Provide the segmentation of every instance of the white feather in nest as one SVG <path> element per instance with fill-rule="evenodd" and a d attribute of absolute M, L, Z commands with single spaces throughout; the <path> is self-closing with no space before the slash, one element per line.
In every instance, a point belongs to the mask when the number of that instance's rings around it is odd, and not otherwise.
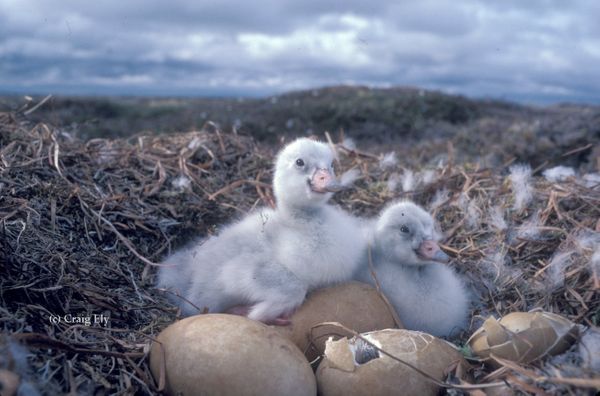
<path fill-rule="evenodd" d="M 510 266 L 510 258 L 508 257 L 506 248 L 500 244 L 499 248 L 495 247 L 487 249 L 485 257 L 480 261 L 479 265 L 485 280 L 487 280 L 487 287 L 491 290 L 497 290 L 499 287 L 503 287 L 511 282 L 521 282 L 523 273 L 517 266 Z M 490 245 L 496 245 L 496 243 L 490 243 Z"/>
<path fill-rule="evenodd" d="M 600 187 L 600 173 L 589 173 L 582 176 L 582 184 L 586 186 L 588 188 L 596 188 Z"/>
<path fill-rule="evenodd" d="M 514 199 L 513 209 L 518 212 L 522 212 L 529 204 L 533 197 L 533 190 L 531 184 L 531 167 L 528 165 L 512 165 L 509 170 L 510 171 L 509 178 L 510 181 Z"/>
<path fill-rule="evenodd" d="M 428 169 L 418 172 L 413 171 L 409 169 L 404 169 L 402 174 L 395 172 L 390 174 L 386 182 L 386 184 L 388 191 L 393 192 L 397 190 L 400 185 L 403 192 L 413 191 L 422 186 L 425 187 L 438 180 L 437 171 L 430 169 Z"/>
<path fill-rule="evenodd" d="M 588 263 L 588 267 L 591 275 L 596 277 L 600 282 L 600 232 L 589 230 L 580 230 L 575 240 L 575 247 Z"/>
<path fill-rule="evenodd" d="M 496 205 L 490 208 L 488 215 L 488 220 L 491 227 L 498 231 L 503 231 L 507 229 L 507 224 L 504 215 L 503 210 L 501 206 Z"/>
<path fill-rule="evenodd" d="M 564 377 L 582 377 L 582 371 L 588 375 L 592 376 L 600 372 L 600 331 L 593 327 L 586 328 L 580 324 L 579 329 L 581 335 L 575 346 L 564 353 L 552 356 L 548 359 L 544 368 L 546 370 L 551 370 L 555 373 L 559 373 Z M 587 394 L 582 392 L 577 392 L 574 394 Z"/>
<path fill-rule="evenodd" d="M 342 142 L 341 145 L 347 149 L 352 151 L 357 149 L 356 143 L 355 142 L 352 138 L 346 137 L 345 137 Z"/>
<path fill-rule="evenodd" d="M 573 256 L 576 252 L 573 250 L 569 250 L 567 251 L 555 253 L 551 259 L 547 269 L 546 270 L 546 283 L 545 287 L 549 287 L 549 290 L 553 291 L 563 286 L 564 282 L 564 276 L 565 270 L 572 261 Z"/>
<path fill-rule="evenodd" d="M 432 211 L 442 206 L 447 201 L 449 196 L 449 192 L 448 190 L 444 188 L 445 189 L 438 190 L 429 204 L 429 209 Z"/>
<path fill-rule="evenodd" d="M 400 185 L 400 175 L 397 173 L 392 173 L 389 177 L 386 183 L 386 186 L 389 192 L 393 192 L 397 190 L 399 183 Z"/>
<path fill-rule="evenodd" d="M 172 186 L 176 191 L 181 192 L 187 191 L 191 190 L 191 181 L 187 176 L 183 175 L 179 175 L 179 176 L 173 179 L 171 183 Z"/>
<path fill-rule="evenodd" d="M 379 162 L 379 168 L 383 170 L 387 170 L 396 167 L 398 163 L 398 161 L 396 153 L 392 151 L 387 153 L 383 155 Z"/>
<path fill-rule="evenodd" d="M 437 181 L 438 177 L 437 172 L 431 169 L 427 169 L 420 172 L 419 177 L 420 182 L 425 186 L 426 186 L 436 181 Z"/>
<path fill-rule="evenodd" d="M 582 365 L 589 370 L 596 373 L 600 372 L 600 331 L 597 329 L 589 328 L 583 335 L 577 349 L 583 360 Z"/>
<path fill-rule="evenodd" d="M 600 244 L 598 244 L 595 249 L 594 253 L 591 258 L 589 263 L 590 263 L 589 267 L 592 274 L 595 278 L 596 279 L 600 281 Z"/>
<path fill-rule="evenodd" d="M 538 239 L 539 235 L 540 236 L 542 224 L 541 226 L 540 212 L 536 211 L 519 226 L 517 228 L 517 232 L 516 236 L 519 238 L 533 240 Z"/>
<path fill-rule="evenodd" d="M 595 274 L 600 275 L 600 233 L 589 230 L 579 230 L 568 236 L 566 243 L 558 248 L 552 256 L 545 272 L 545 284 L 543 287 L 548 290 L 553 291 L 564 285 L 565 273 L 567 268 L 576 261 L 583 260 L 588 263 L 588 267 L 591 275 Z"/>
<path fill-rule="evenodd" d="M 561 182 L 566 180 L 570 177 L 575 177 L 575 171 L 573 168 L 564 166 L 557 166 L 552 168 L 546 169 L 542 174 L 547 181 L 554 182 Z"/>
<path fill-rule="evenodd" d="M 462 192 L 459 196 L 457 204 L 463 214 L 464 218 L 464 223 L 467 228 L 471 230 L 476 228 L 480 226 L 481 215 L 481 211 L 479 208 L 482 203 L 477 199 L 471 199 L 467 193 Z"/>
<path fill-rule="evenodd" d="M 354 182 L 360 178 L 361 174 L 360 170 L 357 168 L 352 168 L 344 172 L 340 177 L 340 184 L 345 187 L 351 187 L 354 183 Z"/>
<path fill-rule="evenodd" d="M 401 184 L 403 192 L 407 192 L 416 190 L 417 185 L 417 181 L 416 179 L 413 171 L 409 169 L 405 169 L 403 173 L 400 177 Z"/>

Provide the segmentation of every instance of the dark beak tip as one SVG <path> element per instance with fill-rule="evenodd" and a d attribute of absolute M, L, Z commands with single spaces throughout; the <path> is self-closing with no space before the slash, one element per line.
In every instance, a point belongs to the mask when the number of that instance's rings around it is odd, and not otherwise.
<path fill-rule="evenodd" d="M 442 250 L 438 250 L 434 255 L 433 258 L 434 260 L 442 263 L 446 263 L 450 261 L 450 257 L 444 252 Z"/>
<path fill-rule="evenodd" d="M 329 192 L 339 192 L 348 189 L 349 187 L 337 183 L 332 185 L 326 187 L 326 190 Z"/>

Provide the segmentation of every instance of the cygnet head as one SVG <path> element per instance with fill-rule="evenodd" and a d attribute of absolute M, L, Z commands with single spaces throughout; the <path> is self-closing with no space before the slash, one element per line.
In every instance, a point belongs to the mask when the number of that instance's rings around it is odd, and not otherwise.
<path fill-rule="evenodd" d="M 446 262 L 450 259 L 440 248 L 437 242 L 440 237 L 436 229 L 434 220 L 430 214 L 412 202 L 402 201 L 388 206 L 382 213 L 377 222 L 374 237 L 376 251 L 392 261 L 407 265 L 421 265 L 433 262 Z"/>
<path fill-rule="evenodd" d="M 283 206 L 289 208 L 308 208 L 324 204 L 332 195 L 332 193 L 341 190 L 342 186 L 337 182 L 333 168 L 334 156 L 329 146 L 323 143 L 306 138 L 299 138 L 288 145 L 278 154 L 275 166 L 274 179 L 274 192 L 278 206 Z"/>

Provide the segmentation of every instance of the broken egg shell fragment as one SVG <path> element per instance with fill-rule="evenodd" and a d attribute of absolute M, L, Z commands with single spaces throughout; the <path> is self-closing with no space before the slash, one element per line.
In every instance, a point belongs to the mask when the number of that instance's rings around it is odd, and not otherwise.
<path fill-rule="evenodd" d="M 316 382 L 312 369 L 301 351 L 289 340 L 281 336 L 267 325 L 240 316 L 220 314 L 207 314 L 189 317 L 171 325 L 161 332 L 152 344 L 150 355 L 150 369 L 159 387 L 162 377 L 165 381 L 165 392 L 171 395 L 179 394 L 186 395 L 202 394 L 211 395 L 316 395 Z"/>
<path fill-rule="evenodd" d="M 439 390 L 438 386 L 411 368 L 381 353 L 362 364 L 356 363 L 355 354 L 358 339 L 343 339 L 327 341 L 324 359 L 319 366 L 316 374 L 319 394 L 324 396 L 345 395 L 399 395 L 435 395 Z M 445 380 L 445 370 L 454 363 L 467 364 L 460 352 L 446 342 L 431 335 L 416 331 L 397 329 L 390 329 L 363 334 L 372 342 L 390 354 L 411 364 L 440 381 Z"/>
<path fill-rule="evenodd" d="M 574 323 L 559 315 L 541 311 L 539 312 L 517 312 L 511 313 L 498 320 L 492 317 L 488 318 L 483 324 L 470 338 L 467 343 L 475 354 L 494 366 L 499 366 L 492 358 L 494 356 L 520 363 L 529 363 L 544 356 L 558 354 L 567 350 L 577 338 L 578 328 Z"/>
<path fill-rule="evenodd" d="M 315 327 L 318 323 L 329 322 L 337 322 L 359 333 L 392 328 L 396 328 L 394 318 L 390 310 L 394 308 L 387 305 L 377 291 L 369 285 L 358 282 L 350 282 L 331 287 L 317 290 L 310 294 L 302 305 L 290 318 L 291 324 L 287 326 L 278 326 L 273 328 L 280 334 L 292 340 L 305 354 L 309 361 L 313 361 L 324 352 L 326 340 L 332 335 L 335 339 L 342 337 L 349 337 L 353 335 L 336 326 L 331 325 Z M 314 341 L 311 343 L 311 333 Z"/>

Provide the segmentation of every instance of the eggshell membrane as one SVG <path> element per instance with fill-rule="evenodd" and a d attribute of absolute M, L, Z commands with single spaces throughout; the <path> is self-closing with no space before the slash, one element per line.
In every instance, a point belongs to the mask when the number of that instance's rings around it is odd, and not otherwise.
<path fill-rule="evenodd" d="M 335 339 L 342 337 L 350 337 L 354 335 L 333 325 L 313 327 L 318 324 L 325 322 L 338 322 L 359 333 L 385 329 L 397 327 L 391 311 L 393 307 L 386 304 L 376 289 L 366 284 L 358 282 L 351 282 L 313 291 L 302 305 L 292 316 L 290 325 L 274 327 L 280 334 L 292 340 L 305 354 L 309 361 L 313 361 L 324 352 L 326 340 L 331 336 Z M 311 343 L 311 328 L 314 341 Z"/>
<path fill-rule="evenodd" d="M 316 395 L 316 384 L 313 372 L 305 357 L 291 341 L 281 336 L 270 327 L 244 317 L 222 314 L 206 314 L 191 317 L 178 321 L 165 329 L 152 344 L 150 355 L 150 369 L 156 381 L 160 386 L 162 372 L 165 380 L 165 390 L 167 394 L 193 395 L 197 394 L 214 395 Z"/>
<path fill-rule="evenodd" d="M 328 342 L 324 359 L 319 366 L 316 374 L 319 394 L 324 396 L 347 395 L 345 396 L 370 394 L 377 395 L 436 395 L 439 390 L 438 386 L 411 368 L 383 354 L 361 365 L 357 365 L 345 350 L 349 348 L 349 339 Z M 379 344 L 382 349 L 400 359 L 411 364 L 440 381 L 445 380 L 445 370 L 454 363 L 467 364 L 459 351 L 444 341 L 433 336 L 422 332 L 400 329 L 388 329 L 367 334 L 371 340 Z"/>

